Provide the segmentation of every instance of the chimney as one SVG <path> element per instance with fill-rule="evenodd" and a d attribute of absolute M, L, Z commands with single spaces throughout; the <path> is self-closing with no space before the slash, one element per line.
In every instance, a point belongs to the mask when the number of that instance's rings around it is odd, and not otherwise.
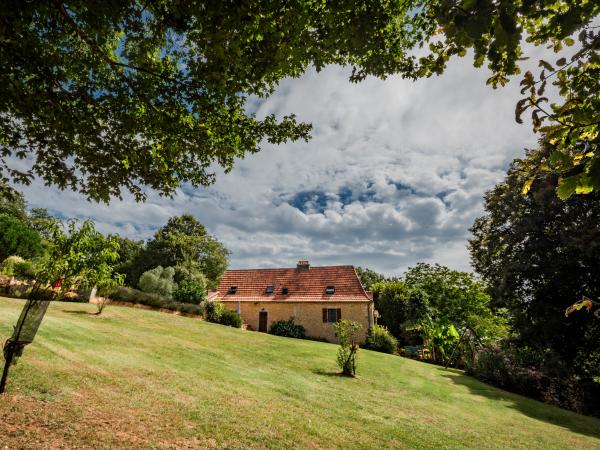
<path fill-rule="evenodd" d="M 297 264 L 297 271 L 307 271 L 310 269 L 310 265 L 308 260 L 299 260 Z"/>

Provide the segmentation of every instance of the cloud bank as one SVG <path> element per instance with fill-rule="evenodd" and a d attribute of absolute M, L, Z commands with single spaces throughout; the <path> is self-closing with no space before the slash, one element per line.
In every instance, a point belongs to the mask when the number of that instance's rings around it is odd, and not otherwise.
<path fill-rule="evenodd" d="M 275 94 L 266 100 L 250 102 L 258 115 L 296 113 L 299 120 L 313 123 L 313 140 L 277 146 L 265 144 L 261 152 L 238 161 L 229 175 L 218 171 L 216 184 L 207 188 L 182 187 L 174 199 L 167 199 L 151 194 L 146 204 L 137 204 L 129 197 L 106 206 L 88 203 L 75 193 L 59 191 L 36 183 L 23 189 L 31 207 L 44 207 L 56 214 L 68 217 L 93 218 L 102 232 L 117 232 L 135 239 L 147 238 L 172 215 L 192 213 L 232 251 L 231 266 L 235 268 L 291 266 L 299 259 L 309 259 L 314 265 L 351 264 L 369 267 L 388 274 L 398 274 L 420 261 L 440 262 L 456 269 L 470 270 L 467 248 L 468 230 L 476 216 L 482 213 L 482 195 L 503 177 L 510 161 L 523 154 L 523 148 L 535 146 L 535 137 L 528 126 L 514 123 L 514 104 L 519 97 L 518 84 L 514 79 L 507 88 L 494 90 L 484 84 L 488 73 L 471 67 L 471 59 L 453 60 L 447 72 L 441 77 L 413 82 L 394 77 L 385 80 L 369 79 L 359 84 L 348 83 L 348 69 L 332 66 L 317 74 L 313 69 L 298 79 L 285 80 Z"/>

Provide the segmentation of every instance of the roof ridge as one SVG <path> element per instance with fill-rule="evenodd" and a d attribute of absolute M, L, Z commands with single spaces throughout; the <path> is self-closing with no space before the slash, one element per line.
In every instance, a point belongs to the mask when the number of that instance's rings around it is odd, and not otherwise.
<path fill-rule="evenodd" d="M 297 270 L 297 267 L 268 267 L 266 268 L 255 268 L 233 269 L 227 269 L 226 272 L 247 271 L 271 270 Z M 310 270 L 314 269 L 327 268 L 349 268 L 351 267 L 355 269 L 355 265 L 350 265 L 339 265 L 317 266 L 310 266 Z"/>

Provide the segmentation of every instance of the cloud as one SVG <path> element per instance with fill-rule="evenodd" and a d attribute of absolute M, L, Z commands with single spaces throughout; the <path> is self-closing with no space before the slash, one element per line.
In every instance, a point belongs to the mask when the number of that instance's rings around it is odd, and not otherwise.
<path fill-rule="evenodd" d="M 436 261 L 459 269 L 470 270 L 466 245 L 472 220 L 482 212 L 482 195 L 503 177 L 510 161 L 536 143 L 528 125 L 514 123 L 514 105 L 520 96 L 515 81 L 505 88 L 494 90 L 484 84 L 488 74 L 471 67 L 469 58 L 453 60 L 442 77 L 411 82 L 397 77 L 380 80 L 370 78 L 359 84 L 348 83 L 349 70 L 332 66 L 317 74 L 313 69 L 300 78 L 285 80 L 275 94 L 266 100 L 253 99 L 250 103 L 258 116 L 296 113 L 299 119 L 314 124 L 313 138 L 309 143 L 298 142 L 277 146 L 264 144 L 261 152 L 238 161 L 233 171 L 227 175 L 218 170 L 217 183 L 207 188 L 182 187 L 173 200 L 151 194 L 146 204 L 137 204 L 129 197 L 106 206 L 88 203 L 77 194 L 50 189 L 36 183 L 24 189 L 31 207 L 48 207 L 52 212 L 71 217 L 93 217 L 103 232 L 118 232 L 134 238 L 147 238 L 172 215 L 192 213 L 232 250 L 231 267 L 292 266 L 297 259 L 308 259 L 314 264 L 352 264 L 366 266 L 390 274 L 397 274 L 420 261 Z"/>

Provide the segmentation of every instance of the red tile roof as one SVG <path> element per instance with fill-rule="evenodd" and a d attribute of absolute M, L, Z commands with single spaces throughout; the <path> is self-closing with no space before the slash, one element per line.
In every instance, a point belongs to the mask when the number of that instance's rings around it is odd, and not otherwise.
<path fill-rule="evenodd" d="M 217 297 L 222 301 L 355 301 L 370 301 L 369 297 L 363 288 L 353 266 L 326 266 L 324 267 L 313 267 L 303 270 L 296 268 L 256 269 L 230 270 L 226 271 L 219 285 Z M 335 286 L 335 293 L 330 295 L 326 294 L 326 287 Z M 267 286 L 274 286 L 273 294 L 266 293 Z M 238 287 L 235 294 L 230 294 L 229 291 L 232 286 Z M 288 288 L 288 294 L 281 293 L 283 288 Z"/>

